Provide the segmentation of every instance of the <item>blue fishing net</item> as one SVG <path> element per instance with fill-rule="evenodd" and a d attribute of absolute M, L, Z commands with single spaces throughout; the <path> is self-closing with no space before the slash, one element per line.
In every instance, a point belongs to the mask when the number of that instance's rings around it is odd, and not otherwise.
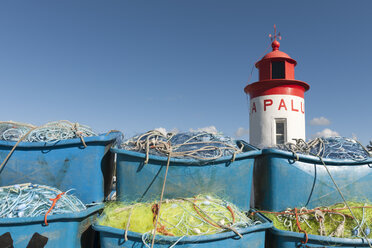
<path fill-rule="evenodd" d="M 172 133 L 168 133 L 160 132 L 156 130 L 153 130 L 146 133 L 135 136 L 123 142 L 119 147 L 128 150 L 140 152 L 160 156 L 168 156 L 170 151 L 172 157 L 181 158 L 187 158 L 199 160 L 216 159 L 225 156 L 231 156 L 235 153 L 241 152 L 241 150 L 237 145 L 235 140 L 230 137 L 222 135 L 221 133 L 215 133 L 203 131 Z"/>
<path fill-rule="evenodd" d="M 50 122 L 38 127 L 33 126 L 33 125 L 15 122 L 0 122 L 0 140 L 11 141 L 19 141 L 22 137 L 24 142 L 55 142 L 59 140 L 63 140 L 75 138 L 80 137 L 95 136 L 97 135 L 90 127 L 76 123 L 72 123 L 67 121 L 57 121 L 55 122 Z M 23 136 L 28 135 L 25 137 Z"/>
<path fill-rule="evenodd" d="M 77 212 L 87 209 L 86 207 L 78 198 L 66 191 L 65 193 L 55 188 L 47 186 L 28 183 L 24 184 L 0 187 L 0 218 L 8 218 L 33 217 L 45 215 L 52 206 L 52 199 L 56 198 L 61 193 L 60 199 L 57 200 L 54 207 L 50 210 L 49 215 L 58 214 L 63 214 Z"/>
<path fill-rule="evenodd" d="M 0 125 L 0 140 L 11 141 L 17 141 L 22 137 L 28 133 L 33 127 L 32 125 L 14 122 L 1 122 Z"/>
<path fill-rule="evenodd" d="M 367 145 L 367 149 L 371 152 L 372 152 L 372 140 L 371 142 L 370 140 L 369 145 Z"/>
<path fill-rule="evenodd" d="M 317 138 L 308 142 L 304 142 L 302 139 L 296 140 L 296 144 L 290 143 L 283 145 L 279 145 L 278 148 L 285 150 L 308 155 L 320 156 L 324 158 L 337 159 L 343 159 L 360 161 L 361 160 L 365 160 L 370 157 L 370 155 L 367 150 L 357 141 L 353 139 L 342 137 L 329 137 L 325 138 Z"/>

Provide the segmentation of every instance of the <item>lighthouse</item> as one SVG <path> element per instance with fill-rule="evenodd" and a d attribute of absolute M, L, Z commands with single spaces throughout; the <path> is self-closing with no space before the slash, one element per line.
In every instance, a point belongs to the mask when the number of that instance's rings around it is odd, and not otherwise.
<path fill-rule="evenodd" d="M 259 81 L 253 83 L 248 85 L 244 88 L 245 93 L 250 95 L 250 125 L 249 129 L 250 137 L 250 143 L 258 147 L 268 147 L 286 143 L 295 139 L 305 139 L 305 108 L 304 93 L 310 88 L 308 84 L 301 81 L 295 80 L 295 67 L 298 63 L 287 54 L 279 50 L 280 44 L 277 39 L 280 39 L 280 34 L 276 35 L 276 29 L 274 24 L 274 35 L 272 36 L 272 51 L 267 54 L 260 60 L 255 65 L 259 72 Z"/>

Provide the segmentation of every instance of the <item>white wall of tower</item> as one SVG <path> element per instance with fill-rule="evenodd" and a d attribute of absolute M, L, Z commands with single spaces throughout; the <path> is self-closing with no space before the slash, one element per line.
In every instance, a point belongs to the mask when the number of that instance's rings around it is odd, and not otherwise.
<path fill-rule="evenodd" d="M 293 142 L 293 138 L 299 139 L 297 138 L 305 139 L 305 109 L 304 98 L 290 95 L 269 95 L 265 96 L 256 97 L 250 100 L 250 143 L 258 147 L 270 147 L 276 145 L 276 120 L 281 119 L 286 119 L 286 125 L 285 129 L 287 142 Z"/>

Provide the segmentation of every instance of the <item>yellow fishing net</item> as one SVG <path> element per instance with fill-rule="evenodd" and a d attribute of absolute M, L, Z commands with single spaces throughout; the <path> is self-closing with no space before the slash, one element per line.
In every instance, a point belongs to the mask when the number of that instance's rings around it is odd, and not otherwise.
<path fill-rule="evenodd" d="M 345 238 L 372 238 L 372 235 L 370 231 L 372 224 L 372 204 L 351 202 L 347 202 L 353 213 L 351 213 L 346 205 L 342 203 L 333 205 L 328 207 L 321 207 L 313 209 L 300 208 L 296 209 L 290 209 L 280 212 L 274 212 L 260 211 L 273 221 L 275 227 L 281 230 L 300 232 L 300 228 L 309 234 Z M 356 221 L 354 218 L 355 215 Z"/>
<path fill-rule="evenodd" d="M 227 231 L 236 231 L 240 228 L 244 228 L 259 223 L 250 218 L 231 203 L 209 196 L 203 196 L 199 195 L 194 198 L 173 199 L 163 201 L 159 212 L 159 202 L 127 204 L 118 202 L 109 203 L 105 208 L 103 213 L 97 222 L 101 225 L 108 226 L 120 229 L 125 229 L 129 225 L 128 230 L 140 233 L 148 233 L 154 230 L 157 214 L 160 212 L 157 228 L 157 233 L 162 235 L 173 236 L 207 235 Z"/>

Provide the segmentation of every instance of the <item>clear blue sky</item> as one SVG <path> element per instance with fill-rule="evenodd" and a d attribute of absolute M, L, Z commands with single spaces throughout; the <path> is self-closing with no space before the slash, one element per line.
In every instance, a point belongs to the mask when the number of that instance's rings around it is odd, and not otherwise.
<path fill-rule="evenodd" d="M 89 125 L 96 130 L 101 132 L 113 129 L 121 130 L 128 136 L 159 127 L 184 130 L 213 126 L 227 135 L 234 136 L 239 127 L 249 129 L 248 102 L 243 90 L 247 83 L 253 65 L 263 54 L 270 43 L 268 35 L 276 24 L 283 37 L 280 49 L 297 60 L 296 79 L 310 83 L 311 89 L 305 94 L 307 130 L 307 138 L 327 128 L 347 137 L 354 135 L 365 145 L 372 137 L 372 36 L 371 27 L 372 1 L 226 1 L 212 0 L 126 1 L 32 0 L 0 1 L 0 44 L 1 120 L 10 120 L 40 124 L 50 121 L 64 119 Z M 322 126 L 310 125 L 311 119 L 324 117 L 330 121 L 329 125 Z M 250 83 L 257 81 L 257 72 L 255 68 Z"/>

